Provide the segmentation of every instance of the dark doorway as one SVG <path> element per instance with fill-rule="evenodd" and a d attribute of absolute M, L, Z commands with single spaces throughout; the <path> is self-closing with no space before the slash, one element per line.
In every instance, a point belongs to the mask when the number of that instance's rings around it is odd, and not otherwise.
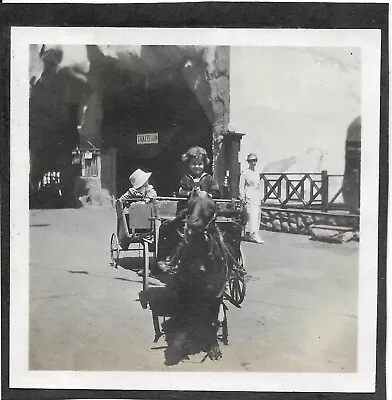
<path fill-rule="evenodd" d="M 118 72 L 116 76 L 118 82 L 114 92 L 114 87 L 106 88 L 104 97 L 104 116 L 102 134 L 104 147 L 112 147 L 118 150 L 117 178 L 117 197 L 129 188 L 128 177 L 135 169 L 139 168 L 153 172 L 151 181 L 160 196 L 168 196 L 178 190 L 180 178 L 184 172 L 180 157 L 190 146 L 197 145 L 204 147 L 212 159 L 212 135 L 213 127 L 211 121 L 212 108 L 209 100 L 210 92 L 209 85 L 202 73 L 195 75 L 198 80 L 197 91 L 184 75 L 181 68 L 173 69 L 170 80 L 158 79 L 157 83 L 146 86 L 145 78 L 141 76 L 130 75 L 129 72 Z M 150 144 L 137 144 L 137 135 L 147 133 L 158 133 L 159 137 L 158 143 Z M 204 71 L 204 66 L 200 66 L 200 71 Z"/>

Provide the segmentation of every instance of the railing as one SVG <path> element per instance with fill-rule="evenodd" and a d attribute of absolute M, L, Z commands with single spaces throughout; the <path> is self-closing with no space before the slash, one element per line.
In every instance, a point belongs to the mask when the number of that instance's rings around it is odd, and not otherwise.
<path fill-rule="evenodd" d="M 343 202 L 342 193 L 342 185 L 343 175 L 329 175 L 327 171 L 323 171 L 320 173 L 260 173 L 261 183 L 261 189 L 263 193 L 262 203 L 266 206 L 277 206 L 283 208 L 299 208 L 318 209 L 324 212 L 331 210 L 349 210 L 348 206 Z"/>

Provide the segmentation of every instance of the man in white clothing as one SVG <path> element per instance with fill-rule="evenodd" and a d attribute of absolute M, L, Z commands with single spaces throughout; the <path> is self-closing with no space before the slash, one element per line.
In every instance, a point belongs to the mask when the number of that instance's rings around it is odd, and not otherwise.
<path fill-rule="evenodd" d="M 264 242 L 259 235 L 259 230 L 261 211 L 261 201 L 260 180 L 260 176 L 255 170 L 257 162 L 257 157 L 255 153 L 250 153 L 247 158 L 249 167 L 242 172 L 240 177 L 239 188 L 240 198 L 245 204 L 247 217 L 246 234 L 245 238 L 250 241 L 261 244 Z"/>

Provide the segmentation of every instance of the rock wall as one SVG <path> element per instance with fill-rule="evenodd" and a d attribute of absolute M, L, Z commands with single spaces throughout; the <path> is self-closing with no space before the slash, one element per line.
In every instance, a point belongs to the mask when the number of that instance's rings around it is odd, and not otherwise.
<path fill-rule="evenodd" d="M 228 46 L 162 46 L 30 45 L 30 120 L 31 188 L 35 187 L 46 170 L 59 170 L 56 160 L 61 160 L 61 176 L 69 175 L 68 181 L 75 180 L 75 169 L 71 165 L 71 151 L 78 145 L 82 148 L 88 148 L 89 143 L 104 150 L 115 148 L 122 159 L 119 165 L 117 186 L 121 192 L 126 184 L 131 169 L 142 167 L 155 171 L 157 183 L 161 185 L 161 191 L 179 181 L 180 172 L 176 163 L 166 164 L 169 158 L 179 162 L 181 154 L 189 147 L 197 144 L 206 148 L 213 160 L 213 173 L 221 183 L 224 173 L 224 161 L 222 138 L 228 128 L 229 114 L 229 63 L 230 51 Z M 141 146 L 136 145 L 136 133 L 160 132 L 159 145 Z M 69 184 L 63 191 L 72 194 Z"/>
<path fill-rule="evenodd" d="M 223 142 L 224 136 L 228 131 L 230 115 L 230 50 L 229 46 L 216 46 L 210 63 L 207 68 L 208 74 L 207 78 L 211 89 L 210 99 L 212 106 L 214 118 L 213 123 L 213 158 L 214 176 L 222 186 L 225 168 L 224 163 L 225 157 L 223 149 Z"/>
<path fill-rule="evenodd" d="M 260 229 L 268 230 L 278 232 L 292 233 L 299 234 L 310 235 L 312 225 L 322 225 L 342 227 L 350 227 L 355 231 L 359 231 L 359 216 L 355 216 L 346 214 L 338 215 L 329 213 L 314 212 L 307 210 L 284 210 L 270 209 L 267 207 L 262 207 Z"/>
<path fill-rule="evenodd" d="M 349 126 L 347 132 L 347 136 L 345 148 L 345 165 L 344 176 L 342 186 L 342 192 L 345 204 L 355 213 L 360 207 L 360 186 L 361 164 L 361 117 L 356 117 Z"/>

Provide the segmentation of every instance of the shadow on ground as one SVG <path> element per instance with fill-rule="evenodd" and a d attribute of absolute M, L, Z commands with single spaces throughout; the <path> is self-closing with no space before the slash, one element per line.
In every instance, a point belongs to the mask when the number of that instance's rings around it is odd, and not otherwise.
<path fill-rule="evenodd" d="M 222 340 L 222 337 L 217 335 L 217 326 L 211 317 L 214 313 L 216 305 L 216 301 L 204 301 L 199 298 L 178 296 L 175 285 L 168 279 L 166 287 L 150 287 L 148 291 L 148 302 L 152 315 L 152 320 L 155 332 L 155 344 L 163 335 L 167 346 L 160 346 L 153 349 L 164 349 L 164 363 L 169 366 L 175 365 L 183 361 L 189 360 L 189 356 L 198 354 L 203 352 L 206 353 L 201 362 L 203 362 L 208 357 L 213 360 L 217 360 L 221 358 L 221 354 L 217 338 Z M 183 303 L 178 303 L 180 298 Z"/>
<path fill-rule="evenodd" d="M 29 227 L 47 227 L 51 225 L 49 224 L 31 224 L 33 225 L 29 225 Z"/>
<path fill-rule="evenodd" d="M 142 257 L 121 257 L 118 261 L 118 266 L 124 269 L 136 272 L 142 271 L 144 266 L 144 262 Z"/>

